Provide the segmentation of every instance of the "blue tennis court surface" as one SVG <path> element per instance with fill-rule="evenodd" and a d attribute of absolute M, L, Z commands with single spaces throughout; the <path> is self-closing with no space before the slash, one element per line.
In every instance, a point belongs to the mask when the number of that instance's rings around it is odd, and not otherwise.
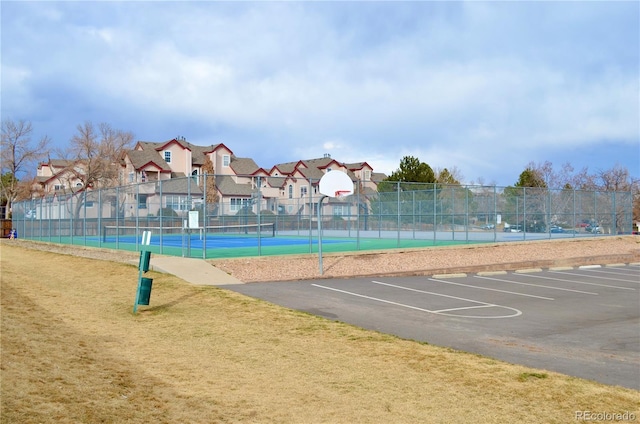
<path fill-rule="evenodd" d="M 217 236 L 207 235 L 206 238 L 196 234 L 184 235 L 151 235 L 150 242 L 150 246 L 158 246 L 178 247 L 189 246 L 193 249 L 214 248 L 227 248 L 269 246 L 284 246 L 317 245 L 318 241 L 317 239 L 306 237 L 269 237 L 243 236 L 239 235 L 231 236 Z M 134 235 L 127 236 L 109 237 L 103 239 L 103 243 L 108 244 L 112 243 L 123 244 L 130 244 L 135 245 L 139 243 L 139 238 Z M 342 243 L 351 244 L 355 244 L 357 240 L 351 239 L 330 239 L 322 239 L 322 244 L 338 244 Z"/>
<path fill-rule="evenodd" d="M 205 234 L 200 232 L 184 233 L 178 232 L 160 234 L 152 231 L 149 246 L 144 249 L 158 254 L 209 259 L 256 256 L 268 256 L 317 253 L 320 249 L 317 233 L 312 236 L 266 232 L 264 237 L 257 237 L 255 233 L 243 234 Z M 323 235 L 321 243 L 323 253 L 333 253 L 380 250 L 403 248 L 416 248 L 468 244 L 468 241 L 444 240 L 436 240 L 432 238 L 400 239 L 396 237 L 356 237 L 345 235 Z M 98 237 L 75 238 L 71 240 L 55 240 L 62 243 L 81 244 L 97 247 L 135 251 L 143 249 L 141 245 L 142 233 L 137 234 L 109 235 Z"/>

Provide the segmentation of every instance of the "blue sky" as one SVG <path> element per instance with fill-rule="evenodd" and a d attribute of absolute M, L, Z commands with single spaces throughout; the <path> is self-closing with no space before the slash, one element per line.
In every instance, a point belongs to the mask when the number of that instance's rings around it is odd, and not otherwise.
<path fill-rule="evenodd" d="M 36 138 L 46 134 L 59 146 L 65 146 L 83 121 L 103 122 L 134 133 L 136 140 L 164 141 L 180 135 L 195 144 L 225 143 L 238 157 L 250 157 L 267 170 L 276 163 L 321 157 L 326 153 L 342 162 L 368 161 L 376 171 L 391 174 L 404 156 L 413 156 L 435 168 L 458 168 L 464 181 L 513 185 L 528 163 L 550 161 L 558 171 L 565 162 L 593 173 L 622 164 L 636 178 L 640 176 L 640 2 L 564 2 L 337 2 L 165 2 L 1 1 L 1 118 L 31 120 Z"/>

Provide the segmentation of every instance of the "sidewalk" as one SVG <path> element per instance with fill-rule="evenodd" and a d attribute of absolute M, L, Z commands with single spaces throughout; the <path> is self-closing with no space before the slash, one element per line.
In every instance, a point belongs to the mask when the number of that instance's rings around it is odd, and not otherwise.
<path fill-rule="evenodd" d="M 202 259 L 179 257 L 152 255 L 150 262 L 150 270 L 174 275 L 192 284 L 199 285 L 213 285 L 217 286 L 221 285 L 242 284 L 244 283 L 237 279 L 208 263 Z"/>

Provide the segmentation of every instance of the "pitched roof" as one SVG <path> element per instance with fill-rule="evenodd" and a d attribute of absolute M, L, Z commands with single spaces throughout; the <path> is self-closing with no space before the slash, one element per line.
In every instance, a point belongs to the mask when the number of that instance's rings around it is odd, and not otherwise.
<path fill-rule="evenodd" d="M 193 195 L 202 195 L 203 193 L 201 188 L 193 178 L 173 178 L 166 180 L 161 180 L 161 186 L 163 194 L 173 193 L 177 193 L 181 194 L 190 193 Z M 158 192 L 160 189 L 158 186 Z"/>
<path fill-rule="evenodd" d="M 189 145 L 192 152 L 192 164 L 202 166 L 205 162 L 206 155 L 216 150 L 221 146 L 226 148 L 223 143 L 219 143 L 215 145 L 205 146 L 200 146 L 194 145 L 190 143 L 186 143 Z M 231 150 L 227 148 L 227 150 Z"/>
<path fill-rule="evenodd" d="M 142 168 L 146 166 L 151 163 L 158 167 L 161 171 L 166 172 L 171 172 L 171 168 L 154 150 L 148 149 L 146 150 L 131 150 L 126 153 L 135 169 L 137 170 Z"/>
<path fill-rule="evenodd" d="M 343 165 L 338 162 L 334 159 L 333 159 L 329 156 L 326 157 L 306 160 L 301 161 L 304 165 L 310 168 L 313 167 L 322 169 L 327 168 L 330 164 L 335 163 L 338 165 Z"/>
<path fill-rule="evenodd" d="M 220 193 L 224 196 L 236 195 L 237 196 L 251 196 L 255 190 L 250 183 L 242 184 L 236 183 L 233 177 L 224 175 L 217 175 L 216 178 L 216 187 Z"/>
<path fill-rule="evenodd" d="M 372 172 L 371 177 L 371 181 L 378 183 L 382 181 L 386 178 L 387 178 L 387 175 L 383 173 L 380 173 Z"/>
<path fill-rule="evenodd" d="M 314 167 L 309 167 L 311 168 L 302 168 L 297 170 L 307 179 L 318 180 L 324 175 L 325 175 L 325 172 L 318 168 Z"/>
<path fill-rule="evenodd" d="M 255 162 L 253 159 L 247 158 L 240 158 L 233 156 L 231 156 L 230 166 L 236 175 L 252 175 L 257 172 L 263 170 Z"/>
<path fill-rule="evenodd" d="M 370 168 L 373 168 L 366 162 L 358 162 L 354 163 L 344 164 L 349 170 L 360 170 L 367 166 Z"/>
<path fill-rule="evenodd" d="M 295 162 L 290 162 L 278 164 L 274 165 L 271 169 L 270 173 L 277 169 L 281 174 L 285 175 L 289 175 L 294 171 L 296 167 L 301 161 L 297 161 Z"/>

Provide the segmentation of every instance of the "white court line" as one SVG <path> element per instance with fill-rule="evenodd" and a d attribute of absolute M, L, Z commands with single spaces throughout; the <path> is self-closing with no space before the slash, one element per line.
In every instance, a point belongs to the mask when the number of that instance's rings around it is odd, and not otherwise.
<path fill-rule="evenodd" d="M 515 311 L 515 313 L 511 315 L 495 316 L 469 316 L 453 314 L 449 314 L 437 311 L 430 310 L 409 305 L 369 296 L 316 284 L 311 284 L 312 286 L 342 293 L 375 301 L 394 305 L 424 312 L 440 315 L 464 318 L 488 318 L 492 319 L 499 318 L 506 318 L 518 316 L 523 313 L 519 310 L 514 308 L 466 299 L 435 293 L 424 292 L 417 290 L 416 291 L 437 296 L 448 297 L 461 300 L 465 300 L 474 303 L 478 303 L 484 305 L 484 307 L 498 307 Z M 389 284 L 372 281 L 372 282 L 389 286 L 412 290 L 401 286 L 396 286 Z M 458 309 L 469 309 L 472 307 L 464 307 Z"/>
<path fill-rule="evenodd" d="M 550 300 L 552 301 L 556 299 L 552 298 L 540 296 L 522 293 L 508 291 L 472 285 L 467 284 L 457 283 L 446 281 L 437 279 L 429 278 L 429 280 L 441 283 L 461 286 L 471 288 L 499 292 L 509 294 L 522 296 L 536 298 L 546 300 Z"/>
<path fill-rule="evenodd" d="M 597 278 L 603 280 L 622 281 L 640 284 L 640 282 L 624 280 L 622 280 L 614 278 L 600 277 L 598 276 L 594 278 Z M 578 276 L 584 277 L 585 275 L 586 274 L 573 273 L 561 271 L 549 271 L 552 272 L 562 274 Z M 594 270 L 589 270 L 590 273 L 594 272 L 592 271 Z"/>
<path fill-rule="evenodd" d="M 548 277 L 535 275 L 529 275 L 529 277 L 547 279 L 555 281 L 568 282 L 574 283 L 577 284 L 589 285 L 601 287 L 618 289 L 635 291 L 635 289 L 634 288 L 615 286 L 602 284 L 585 282 L 581 282 L 573 280 L 564 279 Z"/>
<path fill-rule="evenodd" d="M 497 281 L 514 284 L 544 288 L 556 290 L 572 292 L 584 294 L 594 295 L 598 295 L 598 293 L 588 292 L 571 289 L 561 288 L 550 286 L 519 282 L 508 280 L 478 276 L 474 277 L 477 278 Z"/>

